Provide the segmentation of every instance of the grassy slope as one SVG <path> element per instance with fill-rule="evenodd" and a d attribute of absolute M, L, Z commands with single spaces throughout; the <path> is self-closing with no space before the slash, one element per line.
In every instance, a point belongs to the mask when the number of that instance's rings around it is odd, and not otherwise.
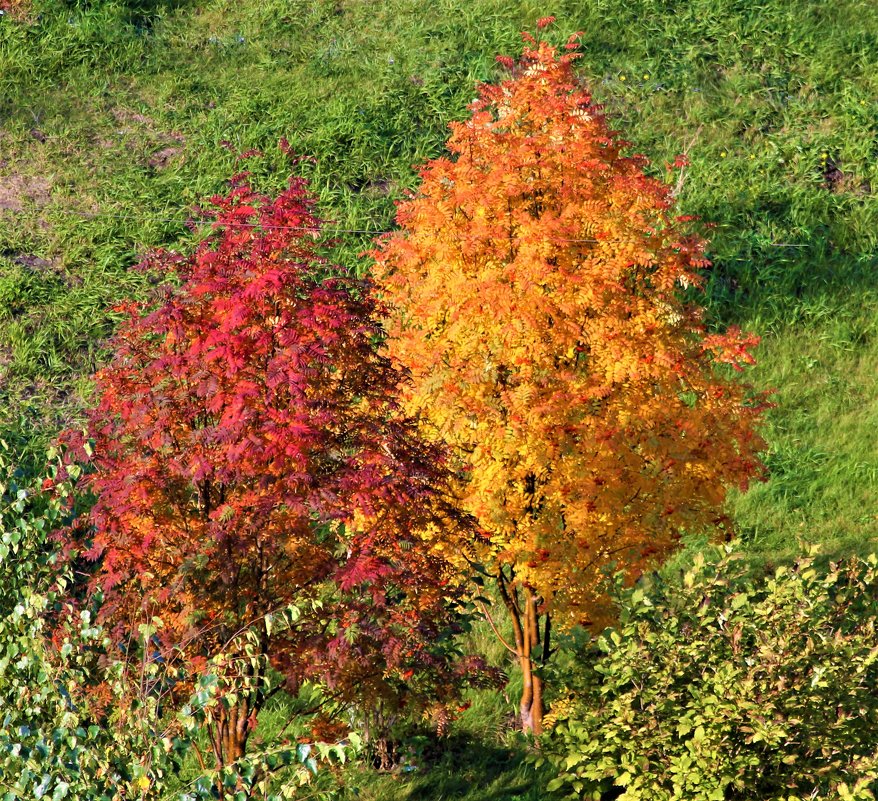
<path fill-rule="evenodd" d="M 39 438 L 76 412 L 113 320 L 107 309 L 116 299 L 145 292 L 143 276 L 129 269 L 148 246 L 177 244 L 193 236 L 184 223 L 192 203 L 219 189 L 235 167 L 233 153 L 259 146 L 266 155 L 251 164 L 265 188 L 280 186 L 286 169 L 275 145 L 282 136 L 317 162 L 301 164 L 320 195 L 324 215 L 342 227 L 377 231 L 392 225 L 393 199 L 416 184 L 412 165 L 441 152 L 448 120 L 463 117 L 476 81 L 498 78 L 492 56 L 518 51 L 518 32 L 546 13 L 557 14 L 559 37 L 584 30 L 582 72 L 628 138 L 658 166 L 685 148 L 691 160 L 680 195 L 681 209 L 713 222 L 710 303 L 714 323 L 750 326 L 765 337 L 753 382 L 778 388 L 768 427 L 770 480 L 731 504 L 756 560 L 789 559 L 799 538 L 824 541 L 834 553 L 875 547 L 878 422 L 875 250 L 877 236 L 878 12 L 871 0 L 747 2 L 743 0 L 599 0 L 540 3 L 524 0 L 400 0 L 206 0 L 202 3 L 43 2 L 26 25 L 0 19 L 0 415 Z M 512 753 L 486 746 L 449 751 L 447 770 L 424 777 L 360 781 L 361 798 L 518 798 L 530 780 Z M 460 731 L 482 736 L 502 726 L 505 703 L 481 700 L 465 718 Z M 367 234 L 350 236 L 338 250 L 349 261 L 370 241 Z"/>
<path fill-rule="evenodd" d="M 755 382 L 778 389 L 769 429 L 771 481 L 733 503 L 739 523 L 757 551 L 777 558 L 796 550 L 796 536 L 825 541 L 836 551 L 872 547 L 877 507 L 872 491 L 878 462 L 874 374 L 876 187 L 878 12 L 869 0 L 755 4 L 728 0 L 556 3 L 438 0 L 427 11 L 420 0 L 359 1 L 157 3 L 44 4 L 31 24 L 0 23 L 0 247 L 0 364 L 4 409 L 30 407 L 46 431 L 77 406 L 82 376 L 95 365 L 100 341 L 113 327 L 106 309 L 115 299 L 143 291 L 141 276 L 128 270 L 145 248 L 191 236 L 183 224 L 193 202 L 217 189 L 234 168 L 234 152 L 257 146 L 268 154 L 256 167 L 266 186 L 278 186 L 285 171 L 275 145 L 282 136 L 317 162 L 304 165 L 323 201 L 324 213 L 343 227 L 377 231 L 392 223 L 392 200 L 414 184 L 412 165 L 440 152 L 448 120 L 462 117 L 476 81 L 497 77 L 493 55 L 518 49 L 518 32 L 548 10 L 558 15 L 560 33 L 583 30 L 582 72 L 636 147 L 659 164 L 686 148 L 692 160 L 680 197 L 682 210 L 713 222 L 711 305 L 715 321 L 744 323 L 766 337 Z M 370 241 L 366 235 L 348 237 L 342 253 L 349 260 Z"/>

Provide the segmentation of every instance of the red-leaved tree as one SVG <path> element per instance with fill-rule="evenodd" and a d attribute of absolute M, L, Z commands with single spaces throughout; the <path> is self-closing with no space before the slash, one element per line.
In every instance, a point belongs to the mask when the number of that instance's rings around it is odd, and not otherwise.
<path fill-rule="evenodd" d="M 156 252 L 145 266 L 175 273 L 178 280 L 150 310 L 133 303 L 112 344 L 112 361 L 95 376 L 97 404 L 88 416 L 87 435 L 73 439 L 72 454 L 91 463 L 83 485 L 97 499 L 85 523 L 66 535 L 73 556 L 93 563 L 89 589 L 103 597 L 99 615 L 125 658 L 137 658 L 128 644 L 143 624 L 152 625 L 146 647 L 192 680 L 220 655 L 239 690 L 211 713 L 210 737 L 218 766 L 240 759 L 267 695 L 266 671 L 279 670 L 292 693 L 307 679 L 322 681 L 328 697 L 339 700 L 399 698 L 400 689 L 414 685 L 425 704 L 451 696 L 459 673 L 445 645 L 455 591 L 449 566 L 430 546 L 436 530 L 465 525 L 442 500 L 447 478 L 441 451 L 423 441 L 396 402 L 401 377 L 382 353 L 381 314 L 368 281 L 343 277 L 316 254 L 320 227 L 304 180 L 294 178 L 274 200 L 254 192 L 243 173 L 234 179 L 230 194 L 212 199 L 217 211 L 212 233 L 186 257 Z"/>

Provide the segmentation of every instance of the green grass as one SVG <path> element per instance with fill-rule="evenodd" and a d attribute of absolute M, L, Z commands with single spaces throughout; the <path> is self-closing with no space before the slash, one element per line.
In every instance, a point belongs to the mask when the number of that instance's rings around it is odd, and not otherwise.
<path fill-rule="evenodd" d="M 264 151 L 248 163 L 262 188 L 277 189 L 289 170 L 276 145 L 285 136 L 297 152 L 315 158 L 297 166 L 311 179 L 330 227 L 382 231 L 393 225 L 393 202 L 417 184 L 413 166 L 441 153 L 448 122 L 465 116 L 476 82 L 500 77 L 494 55 L 519 51 L 519 32 L 547 13 L 558 15 L 557 38 L 583 30 L 580 71 L 635 149 L 651 157 L 657 174 L 684 149 L 690 160 L 680 194 L 680 210 L 710 223 L 712 269 L 708 290 L 711 326 L 739 324 L 763 335 L 759 364 L 748 376 L 757 387 L 777 389 L 767 425 L 769 479 L 729 504 L 754 562 L 789 560 L 807 542 L 821 542 L 831 555 L 876 548 L 878 456 L 878 287 L 878 10 L 871 0 L 746 2 L 742 0 L 557 0 L 437 0 L 427 6 L 419 0 L 189 0 L 124 2 L 45 0 L 22 23 L 0 18 L 0 419 L 38 443 L 78 415 L 114 322 L 113 303 L 149 291 L 144 276 L 131 268 L 149 247 L 183 245 L 197 235 L 185 226 L 194 204 L 222 188 L 244 149 Z M 428 774 L 358 777 L 360 799 L 528 799 L 521 747 L 499 735 L 505 701 L 488 698 L 459 724 L 447 756 Z M 368 270 L 369 233 L 348 235 L 334 249 L 339 258 Z M 472 727 L 489 720 L 493 734 Z"/>
<path fill-rule="evenodd" d="M 216 191 L 236 168 L 234 154 L 256 146 L 265 154 L 250 165 L 265 188 L 278 188 L 288 169 L 276 146 L 282 136 L 315 161 L 300 164 L 320 196 L 323 214 L 341 229 L 384 230 L 392 225 L 394 200 L 417 183 L 412 166 L 440 153 L 448 121 L 463 117 L 477 81 L 498 78 L 493 55 L 518 51 L 518 32 L 548 10 L 558 15 L 558 38 L 583 30 L 581 71 L 634 147 L 652 157 L 658 174 L 671 156 L 686 149 L 691 160 L 680 195 L 680 209 L 712 223 L 710 300 L 713 324 L 742 323 L 766 337 L 753 382 L 778 389 L 768 430 L 772 479 L 732 505 L 753 550 L 774 556 L 792 555 L 798 534 L 844 551 L 870 547 L 874 527 L 875 423 L 872 333 L 876 307 L 876 125 L 878 121 L 878 11 L 867 1 L 744 4 L 730 0 L 555 3 L 441 0 L 426 10 L 418 1 L 212 2 L 39 4 L 29 23 L 0 22 L 0 187 L 0 317 L 0 403 L 7 418 L 49 433 L 77 412 L 114 320 L 109 307 L 122 297 L 143 295 L 145 279 L 130 268 L 148 247 L 182 244 L 194 235 L 184 225 L 194 203 Z M 355 263 L 371 236 L 354 233 L 336 248 L 339 258 Z"/>
<path fill-rule="evenodd" d="M 878 546 L 878 512 L 874 495 L 878 480 L 878 371 L 878 343 L 874 340 L 875 304 L 859 313 L 849 307 L 839 307 L 831 317 L 820 324 L 791 326 L 780 335 L 769 336 L 764 343 L 762 361 L 756 372 L 759 381 L 778 388 L 766 433 L 770 446 L 766 459 L 771 478 L 737 499 L 733 507 L 748 547 L 771 559 L 781 558 L 802 543 L 821 543 L 827 553 L 838 554 L 874 552 Z"/>

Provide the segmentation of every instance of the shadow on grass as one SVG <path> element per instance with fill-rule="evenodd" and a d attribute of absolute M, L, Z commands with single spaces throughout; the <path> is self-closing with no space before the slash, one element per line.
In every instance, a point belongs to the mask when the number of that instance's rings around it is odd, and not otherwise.
<path fill-rule="evenodd" d="M 707 272 L 706 301 L 711 313 L 726 324 L 746 322 L 755 315 L 772 324 L 810 323 L 814 314 L 823 311 L 830 315 L 835 310 L 851 305 L 851 299 L 874 294 L 874 275 L 878 262 L 869 227 L 861 219 L 869 208 L 878 210 L 870 197 L 839 196 L 817 186 L 800 192 L 803 198 L 794 198 L 792 186 L 787 196 L 754 199 L 749 203 L 720 205 L 707 201 L 697 204 L 692 213 L 716 226 L 716 231 L 703 231 L 709 241 L 708 256 L 714 264 Z"/>
<path fill-rule="evenodd" d="M 129 15 L 129 22 L 138 32 L 143 33 L 151 32 L 155 22 L 163 16 L 190 5 L 189 0 L 131 0 L 123 4 Z"/>
<path fill-rule="evenodd" d="M 548 777 L 528 762 L 525 748 L 505 747 L 480 741 L 464 734 L 457 734 L 439 740 L 421 760 L 418 768 L 410 773 L 400 772 L 382 774 L 361 769 L 349 777 L 347 784 L 349 792 L 345 798 L 380 801 L 472 801 L 534 801 L 545 798 L 544 787 Z"/>
<path fill-rule="evenodd" d="M 158 19 L 179 9 L 194 5 L 192 0 L 123 0 L 112 5 L 121 11 L 127 22 L 133 26 L 141 33 L 149 32 Z M 57 6 L 62 11 L 76 9 L 88 11 L 90 9 L 99 12 L 101 4 L 100 0 L 94 0 L 86 5 L 77 0 L 67 0 Z"/>

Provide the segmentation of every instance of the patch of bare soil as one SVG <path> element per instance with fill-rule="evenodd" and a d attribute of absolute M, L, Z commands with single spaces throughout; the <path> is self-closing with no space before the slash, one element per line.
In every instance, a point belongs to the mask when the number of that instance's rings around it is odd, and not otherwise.
<path fill-rule="evenodd" d="M 840 163 L 831 158 L 827 158 L 823 165 L 823 187 L 829 191 L 836 194 L 848 193 L 860 196 L 871 194 L 872 188 L 869 182 L 860 179 L 855 175 L 842 171 Z"/>
<path fill-rule="evenodd" d="M 170 146 L 163 148 L 152 155 L 148 161 L 148 165 L 154 169 L 159 170 L 167 166 L 178 156 L 183 152 L 181 147 Z"/>
<path fill-rule="evenodd" d="M 51 185 L 47 179 L 41 176 L 35 176 L 12 173 L 10 174 L 0 174 L 0 210 L 20 212 L 30 205 L 41 207 L 49 203 Z M 6 162 L 0 162 L 0 169 L 8 166 Z"/>
<path fill-rule="evenodd" d="M 139 149 L 138 140 L 149 143 L 152 153 L 147 159 L 148 167 L 158 171 L 164 169 L 184 153 L 185 138 L 180 132 L 162 130 L 152 118 L 139 112 L 124 108 L 112 109 L 112 117 L 121 128 L 114 133 L 127 149 Z M 103 138 L 96 143 L 103 149 L 116 146 L 116 142 Z M 134 133 L 139 135 L 136 139 Z"/>
<path fill-rule="evenodd" d="M 122 108 L 117 108 L 112 110 L 112 115 L 117 122 L 122 125 L 131 124 L 141 125 L 152 131 L 157 130 L 154 121 L 149 117 L 133 110 Z"/>

